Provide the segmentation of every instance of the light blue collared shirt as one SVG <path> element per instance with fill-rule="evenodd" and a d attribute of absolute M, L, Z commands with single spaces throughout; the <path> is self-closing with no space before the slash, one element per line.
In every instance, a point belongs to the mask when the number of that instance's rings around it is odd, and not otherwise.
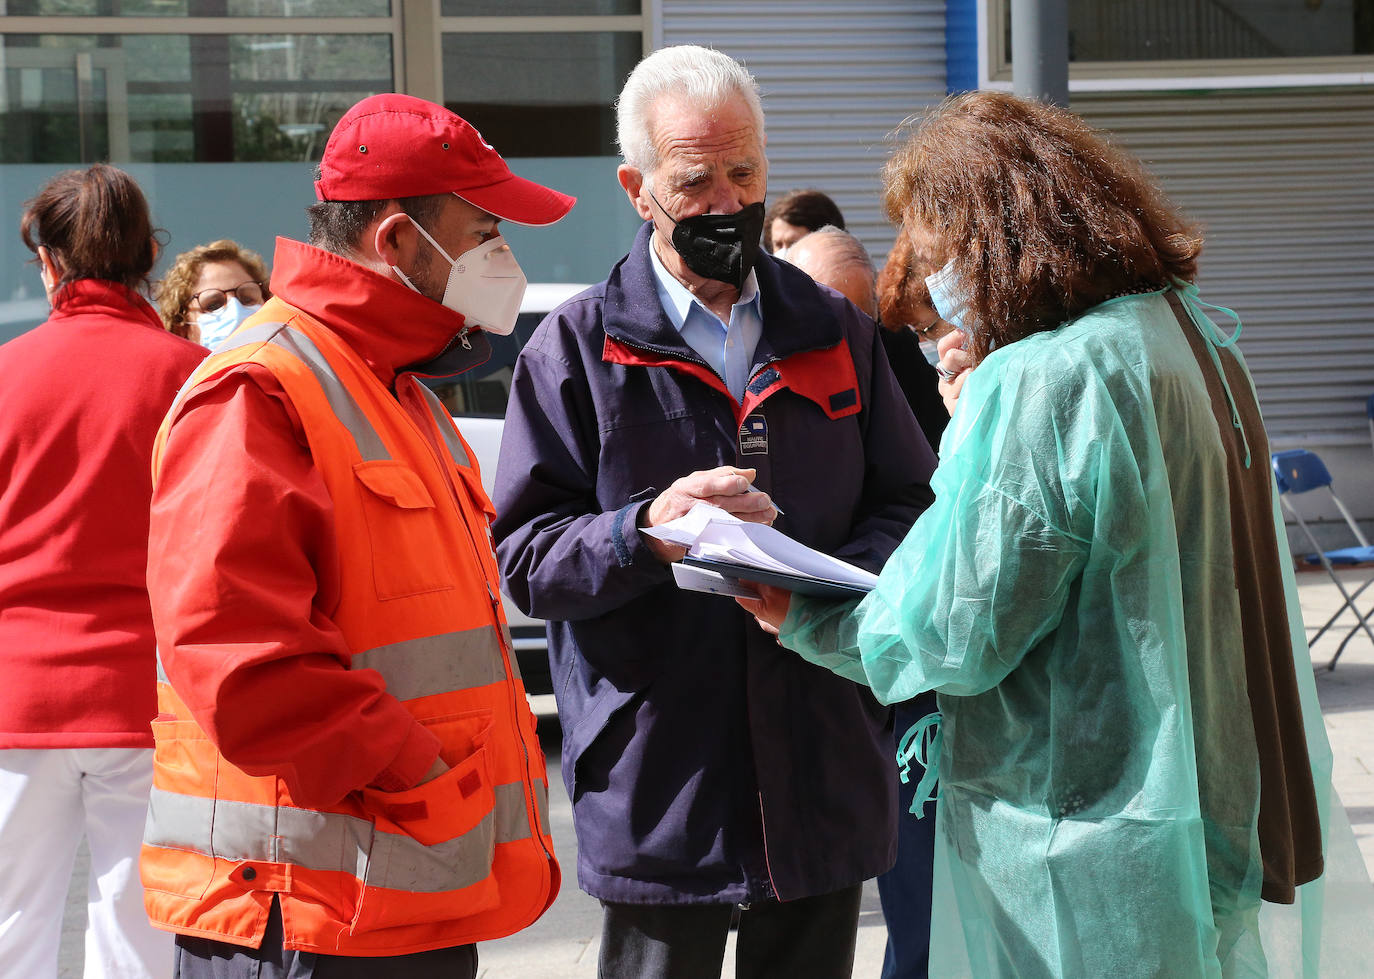
<path fill-rule="evenodd" d="M 751 269 L 746 279 L 738 302 L 733 305 L 728 326 L 695 298 L 689 290 L 665 269 L 650 239 L 649 249 L 659 300 L 668 317 L 688 345 L 721 377 L 736 400 L 742 403 L 745 387 L 749 380 L 755 350 L 762 333 L 761 307 L 755 272 Z"/>

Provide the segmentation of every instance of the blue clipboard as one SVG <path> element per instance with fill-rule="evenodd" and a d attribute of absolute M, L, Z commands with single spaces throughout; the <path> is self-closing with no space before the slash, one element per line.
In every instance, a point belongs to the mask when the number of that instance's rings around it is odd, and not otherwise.
<path fill-rule="evenodd" d="M 813 597 L 844 599 L 861 598 L 872 590 L 869 586 L 801 575 L 766 570 L 718 560 L 686 556 L 681 559 L 682 564 L 716 572 L 728 578 L 744 581 L 755 581 L 780 587 L 796 593 Z"/>

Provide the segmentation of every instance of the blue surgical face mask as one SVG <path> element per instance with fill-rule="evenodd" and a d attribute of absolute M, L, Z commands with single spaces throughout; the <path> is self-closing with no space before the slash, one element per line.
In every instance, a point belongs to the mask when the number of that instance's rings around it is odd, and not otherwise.
<path fill-rule="evenodd" d="M 223 306 L 211 312 L 201 312 L 196 322 L 200 332 L 200 343 L 212 350 L 232 333 L 241 323 L 260 309 L 262 305 L 245 306 L 235 297 L 230 296 Z"/>
<path fill-rule="evenodd" d="M 940 318 L 961 330 L 966 334 L 972 334 L 972 329 L 964 318 L 967 307 L 967 298 L 958 289 L 958 284 L 954 274 L 953 259 L 940 270 L 925 278 L 932 304 Z"/>

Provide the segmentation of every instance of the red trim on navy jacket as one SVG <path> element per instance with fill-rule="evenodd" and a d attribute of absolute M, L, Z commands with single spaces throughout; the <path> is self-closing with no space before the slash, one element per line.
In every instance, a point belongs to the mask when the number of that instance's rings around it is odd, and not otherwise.
<path fill-rule="evenodd" d="M 665 367 L 695 378 L 730 398 L 738 425 L 777 391 L 788 389 L 818 405 L 833 420 L 862 411 L 857 377 L 849 347 L 845 340 L 827 348 L 799 352 L 759 368 L 747 384 L 743 403 L 737 402 L 720 377 L 706 365 L 682 359 L 673 355 L 631 346 L 607 335 L 603 344 L 602 361 L 628 366 Z"/>
<path fill-rule="evenodd" d="M 666 367 L 695 378 L 734 400 L 723 380 L 706 365 L 684 360 L 675 356 L 626 345 L 607 334 L 603 347 L 602 357 L 605 362 L 629 366 Z"/>

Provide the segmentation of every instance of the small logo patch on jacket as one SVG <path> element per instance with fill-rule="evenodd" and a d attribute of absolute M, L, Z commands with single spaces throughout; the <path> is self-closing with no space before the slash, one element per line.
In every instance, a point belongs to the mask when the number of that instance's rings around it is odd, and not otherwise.
<path fill-rule="evenodd" d="M 830 395 L 829 400 L 830 409 L 832 412 L 839 411 L 852 406 L 857 403 L 857 390 L 852 388 Z"/>
<path fill-rule="evenodd" d="M 739 431 L 739 439 L 740 451 L 742 455 L 768 454 L 768 442 L 767 423 L 764 415 L 754 414 L 745 419 Z"/>

